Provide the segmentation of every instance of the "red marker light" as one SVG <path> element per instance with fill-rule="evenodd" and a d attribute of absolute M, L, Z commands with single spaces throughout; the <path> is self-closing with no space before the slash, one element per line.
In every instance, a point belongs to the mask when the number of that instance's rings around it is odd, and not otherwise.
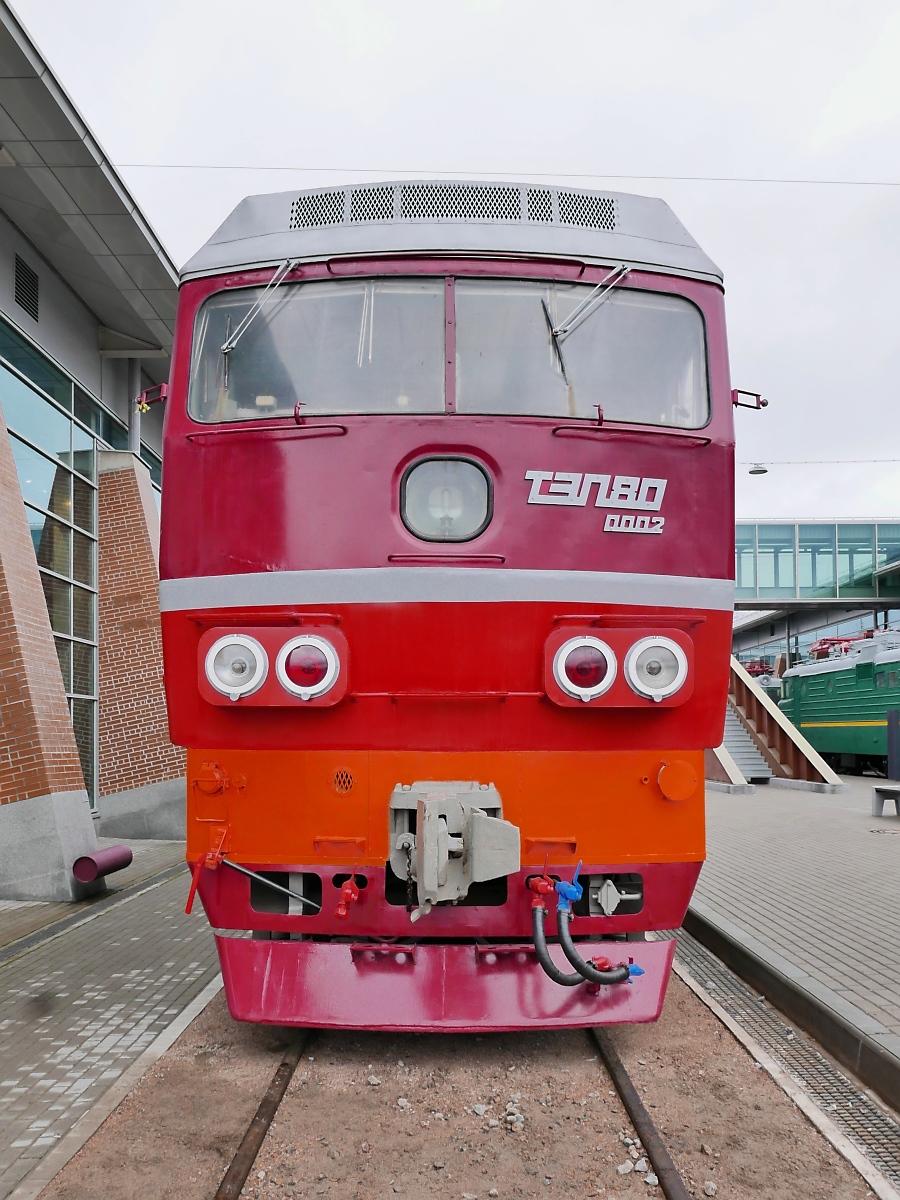
<path fill-rule="evenodd" d="M 329 663 L 323 650 L 314 644 L 307 643 L 291 650 L 284 661 L 283 670 L 288 679 L 300 689 L 313 689 L 325 679 L 329 669 Z"/>
<path fill-rule="evenodd" d="M 315 634 L 305 634 L 294 637 L 283 645 L 276 660 L 276 674 L 284 690 L 306 701 L 322 695 L 333 687 L 338 677 L 340 664 L 335 648 L 327 639 Z"/>
<path fill-rule="evenodd" d="M 588 702 L 604 694 L 613 686 L 617 673 L 617 660 L 610 646 L 597 637 L 587 635 L 568 639 L 556 652 L 553 662 L 553 676 L 559 687 L 568 695 L 580 700 Z"/>
<path fill-rule="evenodd" d="M 594 689 L 602 683 L 608 672 L 608 665 L 605 655 L 594 645 L 580 645 L 569 651 L 564 662 L 565 675 L 574 686 L 580 689 Z"/>

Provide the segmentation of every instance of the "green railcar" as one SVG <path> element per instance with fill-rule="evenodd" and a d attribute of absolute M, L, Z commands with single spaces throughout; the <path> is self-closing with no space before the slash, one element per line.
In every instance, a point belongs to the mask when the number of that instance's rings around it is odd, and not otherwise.
<path fill-rule="evenodd" d="M 816 750 L 835 768 L 850 773 L 873 769 L 882 774 L 886 773 L 887 755 L 887 714 L 889 709 L 900 709 L 900 634 L 888 632 L 876 635 L 852 646 L 850 652 L 841 656 L 804 664 L 790 669 L 783 675 L 783 696 L 779 706 Z"/>

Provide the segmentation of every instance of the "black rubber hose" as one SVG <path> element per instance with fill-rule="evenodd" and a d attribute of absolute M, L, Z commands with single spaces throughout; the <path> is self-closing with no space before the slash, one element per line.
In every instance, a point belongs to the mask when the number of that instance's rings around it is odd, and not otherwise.
<path fill-rule="evenodd" d="M 622 965 L 607 971 L 599 970 L 582 958 L 573 943 L 569 929 L 570 913 L 564 910 L 558 910 L 557 915 L 560 944 L 567 959 L 585 980 L 598 984 L 613 984 L 625 982 L 629 979 L 630 973 L 628 965 Z"/>
<path fill-rule="evenodd" d="M 584 983 L 584 978 L 580 973 L 572 974 L 567 974 L 560 970 L 553 961 L 549 954 L 544 931 L 544 926 L 547 910 L 541 906 L 537 906 L 532 909 L 532 921 L 533 939 L 539 963 L 547 976 L 554 982 L 563 986 L 574 986 Z"/>

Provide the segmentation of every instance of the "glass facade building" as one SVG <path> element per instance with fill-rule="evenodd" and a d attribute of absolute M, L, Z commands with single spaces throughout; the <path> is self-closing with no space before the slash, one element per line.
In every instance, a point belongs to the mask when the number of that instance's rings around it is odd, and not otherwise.
<path fill-rule="evenodd" d="M 781 604 L 793 600 L 810 601 L 846 598 L 851 604 L 900 599 L 900 523 L 853 522 L 839 523 L 806 522 L 802 523 L 757 522 L 736 524 L 735 602 L 772 600 Z"/>
<path fill-rule="evenodd" d="M 0 318 L 0 403 L 7 426 L 71 715 L 88 796 L 94 806 L 97 787 L 97 567 L 97 450 L 128 448 L 128 430 L 124 423 L 13 327 Z M 148 446 L 142 446 L 141 454 L 157 487 L 161 481 L 161 460 Z"/>

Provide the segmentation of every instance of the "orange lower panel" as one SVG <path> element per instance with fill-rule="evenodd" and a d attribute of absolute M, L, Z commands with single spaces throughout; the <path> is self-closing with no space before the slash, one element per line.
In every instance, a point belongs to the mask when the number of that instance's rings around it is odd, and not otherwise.
<path fill-rule="evenodd" d="M 226 852 L 245 862 L 382 865 L 388 857 L 388 804 L 395 785 L 423 780 L 471 780 L 494 784 L 502 797 L 503 816 L 522 830 L 522 865 L 576 862 L 639 862 L 702 861 L 705 855 L 703 751 L 503 752 L 300 751 L 192 750 L 188 751 L 188 858 L 192 860 L 213 847 L 224 831 Z M 678 789 L 669 788 L 666 779 L 677 777 Z M 685 798 L 668 799 L 663 787 Z M 691 771 L 696 777 L 696 788 L 690 792 Z"/>

